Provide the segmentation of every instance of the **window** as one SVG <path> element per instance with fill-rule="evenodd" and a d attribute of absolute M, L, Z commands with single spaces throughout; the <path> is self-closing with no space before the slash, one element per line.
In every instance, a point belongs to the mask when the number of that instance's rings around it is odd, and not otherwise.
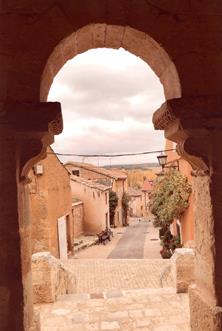
<path fill-rule="evenodd" d="M 105 201 L 107 205 L 108 203 L 108 195 L 109 194 L 105 193 Z"/>
<path fill-rule="evenodd" d="M 80 176 L 80 171 L 78 170 L 72 170 L 72 175 L 79 176 Z"/>

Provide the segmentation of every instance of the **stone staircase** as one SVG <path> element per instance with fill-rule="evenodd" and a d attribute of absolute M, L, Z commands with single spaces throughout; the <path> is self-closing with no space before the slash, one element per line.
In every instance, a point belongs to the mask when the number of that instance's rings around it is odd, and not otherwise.
<path fill-rule="evenodd" d="M 41 305 L 35 308 L 40 312 L 41 320 L 41 331 L 107 331 L 111 330 L 130 331 L 190 331 L 189 320 L 189 302 L 187 293 L 177 293 L 185 290 L 192 279 L 192 273 L 190 267 L 190 258 L 193 262 L 193 253 L 183 251 L 177 252 L 173 260 L 149 259 L 130 259 L 126 260 L 110 259 L 72 259 L 65 262 L 65 266 L 67 266 L 74 276 L 76 281 L 76 290 L 75 294 L 68 294 L 59 296 L 58 301 L 51 304 Z"/>
<path fill-rule="evenodd" d="M 106 290 L 101 293 L 91 294 L 71 294 L 61 296 L 58 301 L 50 305 L 43 305 L 39 307 L 41 318 L 41 331 L 93 331 L 107 331 L 111 330 L 130 331 L 190 331 L 189 322 L 189 307 L 187 294 L 176 294 L 174 288 L 153 288 L 151 289 L 117 290 Z"/>

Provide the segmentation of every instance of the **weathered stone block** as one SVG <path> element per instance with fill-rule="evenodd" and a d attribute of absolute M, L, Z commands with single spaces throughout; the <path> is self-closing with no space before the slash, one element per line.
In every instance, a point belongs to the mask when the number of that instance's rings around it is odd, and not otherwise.
<path fill-rule="evenodd" d="M 76 286 L 76 282 L 75 277 L 70 270 L 61 263 L 61 261 L 52 256 L 49 252 L 40 252 L 42 253 L 37 253 L 32 256 L 32 265 L 33 287 L 34 303 L 44 303 L 54 302 L 59 295 L 75 293 Z"/>
<path fill-rule="evenodd" d="M 177 293 L 183 293 L 188 292 L 188 288 L 194 281 L 194 259 L 195 255 L 193 250 L 188 248 L 179 248 L 177 249 L 176 249 L 171 259 L 172 267 L 172 271 L 174 275 L 175 279 L 175 285 Z"/>
<path fill-rule="evenodd" d="M 203 298 L 195 285 L 193 285 L 189 287 L 190 310 L 191 328 L 192 331 L 203 331 L 207 330 L 212 331 L 218 331 L 222 330 L 222 307 L 219 307 L 209 303 L 209 300 L 208 302 Z"/>

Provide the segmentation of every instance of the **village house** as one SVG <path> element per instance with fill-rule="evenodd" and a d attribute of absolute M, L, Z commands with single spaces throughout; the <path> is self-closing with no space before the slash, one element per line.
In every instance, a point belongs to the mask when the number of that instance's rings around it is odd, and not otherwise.
<path fill-rule="evenodd" d="M 154 184 L 153 180 L 150 180 L 146 178 L 143 183 L 142 190 L 141 188 L 142 193 L 143 205 L 144 206 L 143 211 L 143 216 L 146 217 L 152 217 L 152 215 L 149 209 L 149 205 L 150 193 L 152 192 L 154 185 Z"/>
<path fill-rule="evenodd" d="M 95 180 L 100 183 L 106 185 L 110 186 L 112 191 L 116 192 L 118 199 L 118 205 L 116 209 L 115 214 L 114 220 L 112 226 L 121 226 L 125 225 L 124 222 L 122 204 L 122 199 L 124 192 L 127 192 L 127 175 L 124 171 L 117 169 L 107 169 L 95 166 L 91 164 L 76 162 L 69 162 L 65 164 L 65 165 L 71 175 L 72 175 L 84 178 L 88 180 Z"/>
<path fill-rule="evenodd" d="M 134 217 L 152 217 L 152 215 L 149 209 L 149 196 L 153 188 L 153 181 L 146 178 L 144 181 L 141 189 L 136 189 L 132 187 L 128 187 L 128 191 L 127 193 L 129 197 L 129 216 Z"/>
<path fill-rule="evenodd" d="M 32 248 L 32 253 L 47 251 L 58 258 L 67 258 L 68 249 L 71 249 L 73 240 L 72 223 L 72 200 L 69 174 L 67 170 L 53 152 L 52 148 L 47 148 L 47 157 L 39 162 L 30 170 L 29 175 L 31 182 L 29 185 L 29 191 L 31 215 L 31 226 Z"/>
<path fill-rule="evenodd" d="M 143 217 L 144 207 L 143 202 L 142 191 L 137 189 L 131 188 L 133 187 L 128 187 L 128 193 L 127 191 L 129 198 L 129 216 L 132 217 Z"/>
<path fill-rule="evenodd" d="M 72 195 L 74 199 L 78 198 L 83 202 L 84 206 L 84 221 L 80 228 L 77 228 L 77 233 L 80 233 L 82 231 L 86 234 L 96 234 L 110 227 L 109 214 L 109 193 L 111 186 L 104 185 L 99 183 L 94 180 L 89 180 L 82 177 L 71 175 L 71 185 Z"/>
<path fill-rule="evenodd" d="M 171 226 L 171 232 L 175 235 L 179 235 L 183 245 L 191 245 L 193 246 L 192 242 L 193 242 L 195 238 L 195 234 L 194 227 L 195 229 L 194 212 L 193 197 L 193 193 L 191 193 L 189 199 L 189 206 L 180 219 L 175 220 Z M 176 151 L 169 151 L 165 154 L 167 154 L 167 158 L 166 169 L 174 168 L 178 169 L 181 174 L 187 178 L 189 183 L 192 184 L 192 168 L 190 164 L 185 160 L 178 155 Z M 176 144 L 171 141 L 167 140 L 165 148 L 167 150 L 176 148 Z"/>

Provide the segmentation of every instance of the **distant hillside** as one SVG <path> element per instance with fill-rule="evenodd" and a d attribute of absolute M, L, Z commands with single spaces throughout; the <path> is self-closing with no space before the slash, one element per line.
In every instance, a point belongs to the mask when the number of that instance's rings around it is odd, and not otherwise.
<path fill-rule="evenodd" d="M 129 170 L 134 169 L 143 169 L 141 170 L 147 169 L 158 168 L 159 166 L 159 164 L 157 163 L 145 163 L 141 164 L 119 164 L 108 166 L 110 165 L 104 166 L 103 167 L 108 169 L 112 168 L 116 168 Z"/>

